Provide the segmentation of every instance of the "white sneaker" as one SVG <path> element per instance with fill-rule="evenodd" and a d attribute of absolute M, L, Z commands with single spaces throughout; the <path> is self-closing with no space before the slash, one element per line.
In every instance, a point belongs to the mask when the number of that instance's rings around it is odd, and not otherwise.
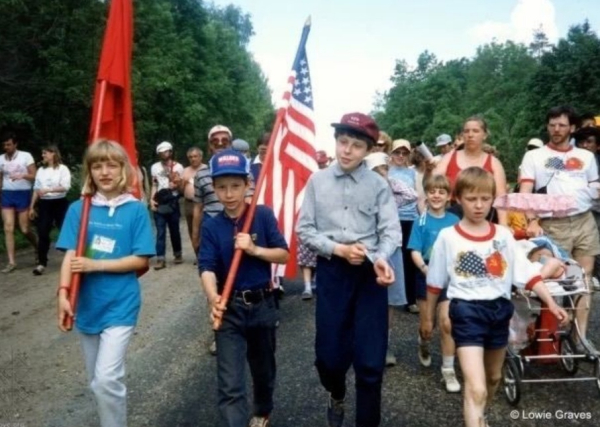
<path fill-rule="evenodd" d="M 394 354 L 389 350 L 388 350 L 386 354 L 385 363 L 387 367 L 395 366 L 397 364 L 397 360 Z"/>
<path fill-rule="evenodd" d="M 429 341 L 425 341 L 421 339 L 420 334 L 418 337 L 418 354 L 419 360 L 422 366 L 427 367 L 431 365 L 432 359 L 431 361 L 430 345 Z"/>
<path fill-rule="evenodd" d="M 310 288 L 311 287 L 307 288 L 306 288 L 302 294 L 301 299 L 304 300 L 311 300 L 312 298 L 312 292 Z"/>
<path fill-rule="evenodd" d="M 248 427 L 267 427 L 270 425 L 268 417 L 265 417 L 253 416 L 250 421 L 248 425 Z"/>
<path fill-rule="evenodd" d="M 461 386 L 456 377 L 454 368 L 443 368 L 441 369 L 443 380 L 441 380 L 445 383 L 446 391 L 450 393 L 455 393 L 460 392 Z"/>

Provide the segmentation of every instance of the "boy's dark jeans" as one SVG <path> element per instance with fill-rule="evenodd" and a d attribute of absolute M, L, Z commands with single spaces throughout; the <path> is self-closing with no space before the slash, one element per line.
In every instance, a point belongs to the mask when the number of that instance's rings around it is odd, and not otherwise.
<path fill-rule="evenodd" d="M 180 215 L 179 206 L 177 205 L 176 211 L 167 215 L 154 212 L 154 218 L 157 232 L 156 243 L 156 251 L 158 259 L 164 259 L 166 252 L 166 230 L 168 226 L 174 256 L 180 256 L 182 252 L 182 247 L 181 236 L 179 226 Z"/>
<path fill-rule="evenodd" d="M 376 284 L 373 264 L 368 261 L 359 266 L 350 265 L 345 259 L 334 256 L 329 260 L 318 256 L 316 272 L 317 290 L 316 313 L 316 365 L 322 385 L 329 391 L 334 399 L 344 399 L 346 392 L 346 374 L 350 366 L 354 366 L 356 386 L 356 427 L 377 427 L 380 422 L 382 380 L 385 364 L 385 357 L 387 349 L 388 325 L 387 288 Z"/>
<path fill-rule="evenodd" d="M 276 369 L 275 353 L 276 343 L 276 323 L 278 319 L 278 312 L 276 308 L 276 301 L 272 293 L 268 293 L 265 299 L 255 304 L 246 304 L 242 298 L 232 296 L 224 316 L 222 325 L 216 333 L 218 390 L 218 407 L 224 424 L 229 427 L 247 427 L 249 418 L 246 395 L 245 370 L 247 359 L 253 380 L 254 398 L 254 411 L 252 415 L 263 416 L 269 415 L 273 408 L 273 394 L 275 385 Z"/>

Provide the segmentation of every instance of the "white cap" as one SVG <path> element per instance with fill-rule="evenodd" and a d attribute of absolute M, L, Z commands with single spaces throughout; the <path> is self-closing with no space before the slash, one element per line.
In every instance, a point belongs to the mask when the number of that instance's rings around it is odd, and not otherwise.
<path fill-rule="evenodd" d="M 159 154 L 159 153 L 171 150 L 172 152 L 173 148 L 173 147 L 171 143 L 167 141 L 162 141 L 156 148 L 156 153 Z"/>
<path fill-rule="evenodd" d="M 535 147 L 540 148 L 544 146 L 543 141 L 537 138 L 533 138 L 529 140 L 527 144 L 527 147 Z"/>
<path fill-rule="evenodd" d="M 392 144 L 392 152 L 393 152 L 400 148 L 404 148 L 408 150 L 409 151 L 411 151 L 411 145 L 409 141 L 404 139 L 397 139 L 399 140 L 394 140 Z"/>
<path fill-rule="evenodd" d="M 436 139 L 436 147 L 438 147 L 446 145 L 452 142 L 453 140 L 451 136 L 447 134 L 440 134 Z"/>
<path fill-rule="evenodd" d="M 208 137 L 209 141 L 211 138 L 215 133 L 224 132 L 228 134 L 230 138 L 232 137 L 232 133 L 231 133 L 230 129 L 225 126 L 221 125 L 217 125 L 213 127 L 209 130 Z"/>
<path fill-rule="evenodd" d="M 389 156 L 383 152 L 375 152 L 368 154 L 365 158 L 366 165 L 368 169 L 372 170 L 379 166 L 388 165 Z"/>

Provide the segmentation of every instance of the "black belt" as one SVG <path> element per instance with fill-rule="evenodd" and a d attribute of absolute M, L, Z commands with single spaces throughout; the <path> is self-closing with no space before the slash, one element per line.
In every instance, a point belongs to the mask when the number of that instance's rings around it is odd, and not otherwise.
<path fill-rule="evenodd" d="M 244 291 L 236 290 L 232 291 L 232 299 L 240 299 L 247 305 L 256 304 L 271 297 L 273 294 L 271 289 L 259 289 L 255 290 L 242 290 Z"/>

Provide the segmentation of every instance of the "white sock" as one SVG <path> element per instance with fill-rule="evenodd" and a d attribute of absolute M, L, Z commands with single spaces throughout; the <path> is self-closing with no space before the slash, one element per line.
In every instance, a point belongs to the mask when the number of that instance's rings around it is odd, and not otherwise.
<path fill-rule="evenodd" d="M 454 361 L 455 357 L 453 356 L 443 356 L 442 367 L 444 369 L 445 369 L 449 368 L 454 369 Z"/>
<path fill-rule="evenodd" d="M 311 291 L 311 282 L 309 281 L 304 283 L 305 289 L 305 291 Z"/>

